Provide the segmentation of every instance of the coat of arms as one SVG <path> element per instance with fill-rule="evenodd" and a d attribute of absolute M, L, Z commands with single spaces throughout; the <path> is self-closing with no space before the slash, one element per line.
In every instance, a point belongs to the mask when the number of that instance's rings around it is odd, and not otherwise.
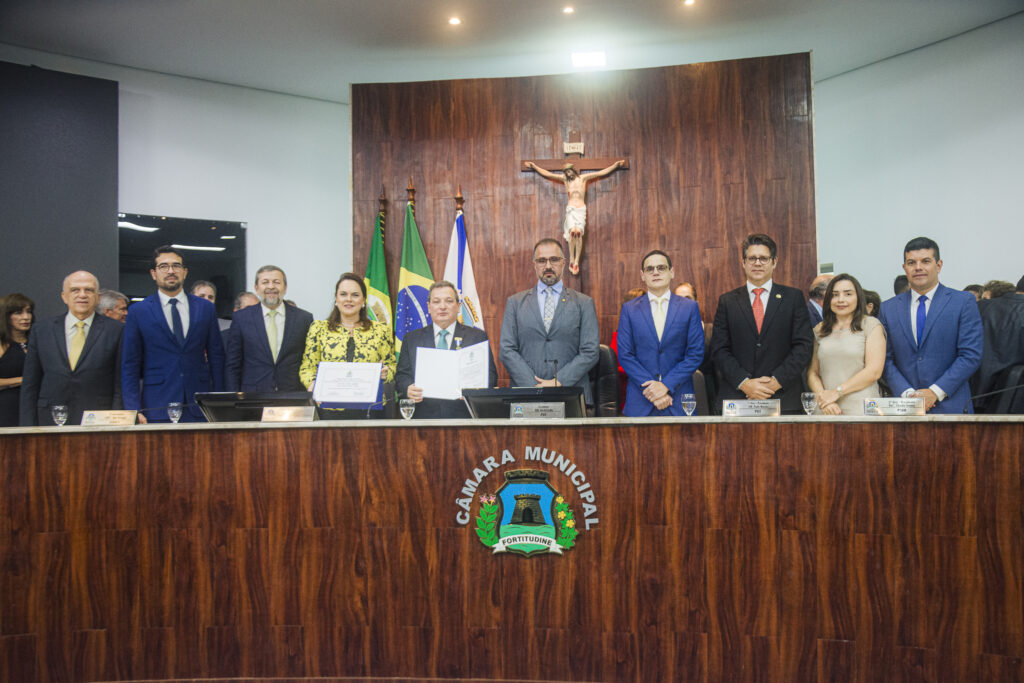
<path fill-rule="evenodd" d="M 549 484 L 549 472 L 531 469 L 505 471 L 505 481 L 495 494 L 481 494 L 476 532 L 481 542 L 492 549 L 494 553 L 513 552 L 527 556 L 549 553 L 561 554 L 563 550 L 573 548 L 578 533 L 572 510 L 563 497 Z"/>

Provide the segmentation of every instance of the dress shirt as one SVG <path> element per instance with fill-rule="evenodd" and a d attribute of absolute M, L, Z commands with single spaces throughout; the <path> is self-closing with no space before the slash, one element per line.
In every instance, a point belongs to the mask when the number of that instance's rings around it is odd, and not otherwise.
<path fill-rule="evenodd" d="M 548 285 L 544 284 L 543 281 L 538 281 L 536 289 L 541 318 L 543 321 L 545 303 L 547 295 L 546 290 L 548 289 Z M 556 299 L 561 297 L 564 285 L 562 281 L 561 280 L 550 286 L 553 289 Z"/>
<path fill-rule="evenodd" d="M 446 339 L 447 349 L 457 349 L 454 336 L 457 322 L 453 322 L 448 328 L 442 328 L 436 324 L 433 324 L 433 336 L 436 349 L 439 338 L 439 333 L 443 330 L 447 331 Z"/>
<path fill-rule="evenodd" d="M 668 305 L 671 292 L 667 289 L 666 292 L 660 297 L 648 292 L 648 296 L 655 325 L 660 341 L 664 328 L 664 324 L 667 318 Z M 659 331 L 658 328 L 659 315 L 662 327 Z"/>
<path fill-rule="evenodd" d="M 823 316 L 823 309 L 822 304 L 820 304 L 816 301 L 810 298 L 809 302 L 815 309 L 819 316 Z"/>
<path fill-rule="evenodd" d="M 179 291 L 174 297 L 167 296 L 162 290 L 158 290 L 158 294 L 162 309 L 169 328 L 173 333 L 173 326 L 171 309 L 171 305 L 168 303 L 171 298 L 177 299 L 179 303 L 177 307 L 182 322 L 183 334 L 187 338 L 189 327 L 189 305 L 187 297 L 183 290 Z"/>
<path fill-rule="evenodd" d="M 917 309 L 921 296 L 927 296 L 928 298 L 925 302 L 925 316 L 930 311 L 930 307 L 934 301 L 934 297 L 938 287 L 938 282 L 935 287 L 922 295 L 911 289 L 910 321 L 912 334 L 915 340 L 917 337 Z M 947 394 L 936 384 L 932 384 L 929 388 L 935 393 L 939 401 L 945 400 Z M 916 388 L 909 388 L 903 392 L 902 397 L 909 397 L 916 392 Z"/>
<path fill-rule="evenodd" d="M 261 303 L 262 312 L 265 328 L 269 342 L 270 336 L 270 311 L 275 310 L 277 314 L 275 319 L 276 327 L 276 332 L 277 348 L 272 349 L 273 357 L 277 358 L 280 352 L 281 347 L 285 321 L 287 305 L 281 302 L 276 309 L 269 309 L 266 305 Z"/>
<path fill-rule="evenodd" d="M 749 301 L 752 307 L 754 299 L 754 295 L 753 290 L 759 287 L 763 288 L 763 291 L 760 296 L 764 310 L 767 311 L 768 302 L 770 297 L 769 297 L 772 286 L 772 280 L 770 279 L 760 286 L 755 285 L 748 281 L 746 284 L 747 285 Z"/>
<path fill-rule="evenodd" d="M 65 317 L 65 331 L 67 346 L 70 350 L 71 342 L 77 331 L 76 325 L 80 320 L 68 311 Z M 95 316 L 95 311 L 86 318 L 81 321 L 85 323 L 83 331 L 86 340 L 93 324 Z"/>

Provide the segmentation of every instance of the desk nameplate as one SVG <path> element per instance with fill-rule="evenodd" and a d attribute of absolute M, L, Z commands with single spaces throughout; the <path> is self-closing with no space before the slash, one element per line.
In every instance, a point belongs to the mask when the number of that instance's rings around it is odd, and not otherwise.
<path fill-rule="evenodd" d="M 926 415 L 924 399 L 919 397 L 911 398 L 889 397 L 885 398 L 864 398 L 864 414 L 872 416 L 899 416 L 904 415 L 921 416 Z"/>
<path fill-rule="evenodd" d="M 724 400 L 722 406 L 722 415 L 726 417 L 776 417 L 781 415 L 781 404 L 779 399 L 765 399 L 763 400 Z"/>

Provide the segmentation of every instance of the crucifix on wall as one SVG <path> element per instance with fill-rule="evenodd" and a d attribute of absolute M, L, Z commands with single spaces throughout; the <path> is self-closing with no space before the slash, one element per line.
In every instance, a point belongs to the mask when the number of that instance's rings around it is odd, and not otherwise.
<path fill-rule="evenodd" d="M 579 131 L 570 131 L 569 141 L 564 144 L 565 157 L 561 159 L 550 159 L 522 162 L 521 171 L 534 171 L 547 179 L 564 184 L 568 198 L 563 225 L 563 236 L 569 246 L 569 269 L 572 274 L 578 274 L 586 219 L 585 190 L 589 182 L 606 176 L 620 168 L 628 168 L 628 161 L 624 159 L 601 158 L 583 159 L 584 146 Z"/>

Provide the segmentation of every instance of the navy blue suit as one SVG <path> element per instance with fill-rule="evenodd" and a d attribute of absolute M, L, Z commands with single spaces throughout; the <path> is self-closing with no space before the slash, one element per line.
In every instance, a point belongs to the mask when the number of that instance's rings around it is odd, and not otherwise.
<path fill-rule="evenodd" d="M 704 355 L 704 334 L 698 306 L 695 301 L 672 294 L 670 298 L 662 335 L 659 342 L 648 295 L 644 295 L 625 303 L 621 310 L 617 335 L 618 360 L 628 378 L 625 402 L 621 413 L 626 416 L 679 416 L 685 414 L 677 397 L 683 393 L 694 393 L 693 374 L 701 365 Z M 657 380 L 666 385 L 674 400 L 668 408 L 659 411 L 643 394 L 642 384 L 649 380 Z"/>
<path fill-rule="evenodd" d="M 225 389 L 229 391 L 256 392 L 305 392 L 306 388 L 299 379 L 299 369 L 304 351 L 307 331 L 313 320 L 312 314 L 304 310 L 284 304 L 287 308 L 283 328 L 279 330 L 281 343 L 277 361 L 273 359 L 266 330 L 262 305 L 254 305 L 236 311 L 233 315 L 231 327 L 225 331 L 226 357 Z"/>
<path fill-rule="evenodd" d="M 122 356 L 122 396 L 125 409 L 142 410 L 149 421 L 168 421 L 166 406 L 171 402 L 182 402 L 186 404 L 181 421 L 205 421 L 201 411 L 194 403 L 195 392 L 223 391 L 224 352 L 214 306 L 208 300 L 188 294 L 189 328 L 183 345 L 176 340 L 164 315 L 158 294 L 154 294 L 129 307 L 125 326 Z"/>
<path fill-rule="evenodd" d="M 983 328 L 976 300 L 972 293 L 953 290 L 939 284 L 929 307 L 920 348 L 911 329 L 911 292 L 907 291 L 884 302 L 881 307 L 879 317 L 888 335 L 884 377 L 894 395 L 899 396 L 908 388 L 923 389 L 935 384 L 947 394 L 946 399 L 935 404 L 930 413 L 973 413 L 968 380 L 980 365 L 983 346 Z"/>

